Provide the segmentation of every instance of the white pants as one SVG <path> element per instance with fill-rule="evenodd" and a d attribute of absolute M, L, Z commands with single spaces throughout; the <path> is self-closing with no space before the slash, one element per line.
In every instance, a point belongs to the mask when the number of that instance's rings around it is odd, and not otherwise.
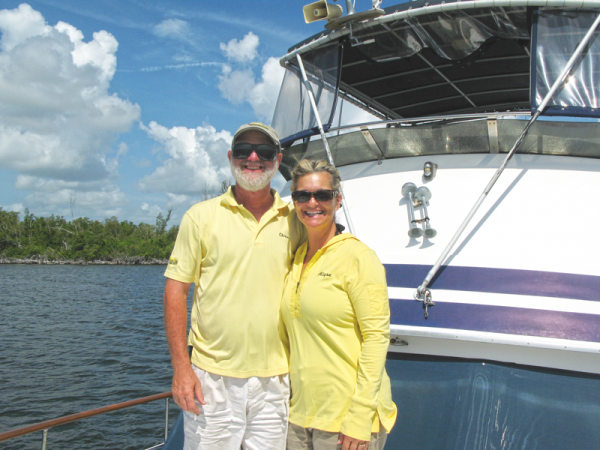
<path fill-rule="evenodd" d="M 184 429 L 185 435 L 184 450 L 239 450 L 240 446 L 245 450 L 285 450 L 288 421 L 289 380 L 287 375 L 269 377 L 235 378 L 215 375 L 193 366 L 194 371 L 200 380 L 206 405 L 196 404 L 200 410 L 200 416 L 184 411 Z"/>

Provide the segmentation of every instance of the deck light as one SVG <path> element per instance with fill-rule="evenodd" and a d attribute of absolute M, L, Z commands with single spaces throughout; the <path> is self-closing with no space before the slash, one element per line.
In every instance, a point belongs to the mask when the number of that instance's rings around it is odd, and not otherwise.
<path fill-rule="evenodd" d="M 436 175 L 438 165 L 434 163 L 429 161 L 425 163 L 423 168 L 424 172 L 423 176 L 426 181 L 430 181 L 434 179 Z"/>

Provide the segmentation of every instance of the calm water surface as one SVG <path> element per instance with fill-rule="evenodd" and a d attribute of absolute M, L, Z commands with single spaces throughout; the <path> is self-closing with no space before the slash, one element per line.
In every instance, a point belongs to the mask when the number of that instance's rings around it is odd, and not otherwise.
<path fill-rule="evenodd" d="M 44 266 L 0 265 L 0 432 L 54 418 L 170 390 L 171 368 L 163 324 L 162 297 L 164 283 L 163 266 Z M 164 434 L 164 399 L 150 404 L 91 418 L 49 430 L 47 449 L 143 449 L 161 442 Z M 41 449 L 42 432 L 0 443 L 0 449 Z M 178 407 L 171 401 L 171 425 L 178 413 Z"/>

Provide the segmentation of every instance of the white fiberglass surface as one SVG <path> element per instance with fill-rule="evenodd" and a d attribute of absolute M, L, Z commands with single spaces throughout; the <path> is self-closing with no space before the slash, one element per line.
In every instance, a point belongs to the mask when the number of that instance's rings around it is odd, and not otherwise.
<path fill-rule="evenodd" d="M 600 275 L 600 267 L 596 262 L 600 243 L 600 160 L 540 155 L 515 155 L 446 260 L 445 265 L 485 267 Z M 503 159 L 505 155 L 445 155 L 387 160 L 381 164 L 365 163 L 341 168 L 346 205 L 349 209 L 357 236 L 373 248 L 384 263 L 433 265 L 481 194 Z M 438 232 L 433 239 L 409 238 L 408 200 L 402 197 L 401 188 L 407 181 L 428 188 L 432 195 L 427 208 L 431 226 Z M 422 166 L 427 160 L 439 164 L 435 180 L 424 182 Z M 420 217 L 421 211 L 418 207 L 415 216 Z M 343 213 L 338 216 L 343 223 Z"/>
<path fill-rule="evenodd" d="M 600 302 L 591 302 L 587 300 L 573 299 L 566 301 L 562 298 L 536 295 L 522 295 L 487 292 L 485 294 L 485 305 L 500 306 L 516 308 L 525 308 L 531 310 L 538 310 L 564 312 L 578 313 L 584 311 L 588 314 L 600 315 Z M 481 292 L 444 289 L 435 289 L 435 302 L 447 302 L 465 304 L 478 304 L 482 303 L 482 297 Z M 411 299 L 416 288 L 388 287 L 389 298 Z"/>
<path fill-rule="evenodd" d="M 391 325 L 392 344 L 388 350 L 393 353 L 467 358 L 527 365 L 554 369 L 567 370 L 600 375 L 600 366 L 597 361 L 600 354 L 600 343 L 569 340 L 536 336 L 477 331 L 448 328 L 434 328 L 423 326 Z"/>

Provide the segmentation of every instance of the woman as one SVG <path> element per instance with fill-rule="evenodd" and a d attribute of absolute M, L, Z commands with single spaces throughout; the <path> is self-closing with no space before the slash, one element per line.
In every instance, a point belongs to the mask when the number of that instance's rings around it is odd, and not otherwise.
<path fill-rule="evenodd" d="M 342 234 L 343 227 L 335 223 L 335 213 L 341 206 L 340 178 L 336 169 L 324 161 L 302 160 L 292 172 L 292 196 L 298 217 L 307 229 L 308 242 L 299 248 L 286 282 L 282 304 L 282 318 L 289 345 L 291 396 L 287 450 L 308 449 L 321 450 L 332 449 L 355 450 L 381 450 L 396 418 L 396 408 L 391 399 L 391 384 L 384 368 L 389 339 L 389 304 L 384 269 L 374 252 L 349 233 Z"/>

